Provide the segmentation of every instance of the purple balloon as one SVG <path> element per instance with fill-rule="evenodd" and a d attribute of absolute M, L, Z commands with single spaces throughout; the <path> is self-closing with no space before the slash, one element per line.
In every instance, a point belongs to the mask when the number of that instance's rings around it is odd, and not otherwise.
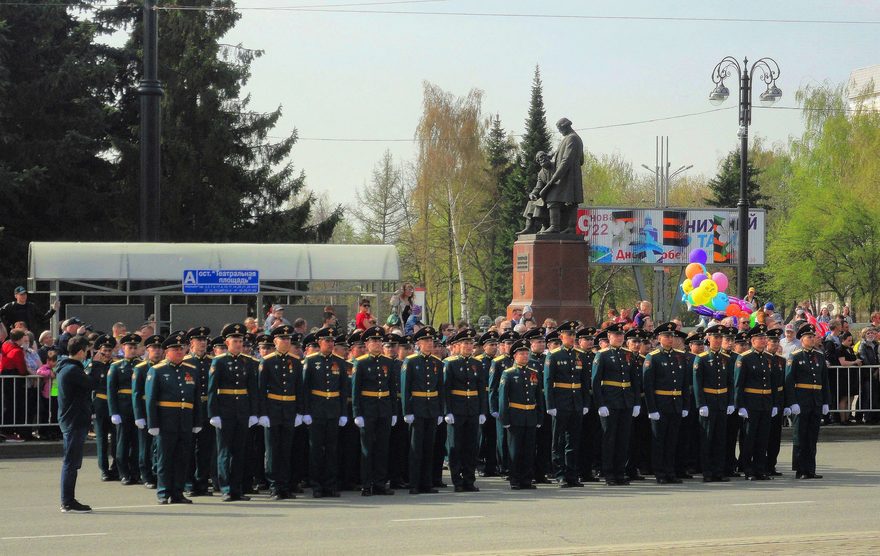
<path fill-rule="evenodd" d="M 714 313 L 713 309 L 703 306 L 695 306 L 690 309 L 695 313 L 702 316 L 712 317 Z"/>
<path fill-rule="evenodd" d="M 694 288 L 696 288 L 707 278 L 706 274 L 701 273 L 694 276 L 691 281 Z"/>
<path fill-rule="evenodd" d="M 716 320 L 721 320 L 725 318 L 726 316 L 725 312 L 717 311 L 713 314 L 713 318 Z"/>
<path fill-rule="evenodd" d="M 689 258 L 689 263 L 697 263 L 703 265 L 707 262 L 707 256 L 706 252 L 702 249 L 695 249 L 690 253 Z"/>

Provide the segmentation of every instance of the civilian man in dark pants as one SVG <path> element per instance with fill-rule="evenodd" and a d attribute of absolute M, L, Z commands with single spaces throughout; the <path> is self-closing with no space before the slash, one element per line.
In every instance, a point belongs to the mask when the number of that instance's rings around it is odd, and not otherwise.
<path fill-rule="evenodd" d="M 81 466 L 83 457 L 83 446 L 88 432 L 91 419 L 91 393 L 94 388 L 94 383 L 90 376 L 85 374 L 83 362 L 87 356 L 88 340 L 83 337 L 73 337 L 66 348 L 70 357 L 62 362 L 57 374 L 59 399 L 59 422 L 63 437 L 64 454 L 61 475 L 61 512 L 90 513 L 92 508 L 75 500 L 75 489 L 78 470 Z"/>

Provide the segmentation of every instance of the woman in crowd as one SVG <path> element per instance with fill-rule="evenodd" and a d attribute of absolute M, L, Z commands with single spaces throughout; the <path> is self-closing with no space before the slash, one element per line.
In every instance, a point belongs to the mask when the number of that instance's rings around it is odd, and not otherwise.
<path fill-rule="evenodd" d="M 853 338 L 851 333 L 845 332 L 840 335 L 841 345 L 837 353 L 838 363 L 842 368 L 837 370 L 836 385 L 838 401 L 838 409 L 843 410 L 840 414 L 840 421 L 842 425 L 849 425 L 852 397 L 858 393 L 859 387 L 859 367 L 863 362 L 857 357 L 852 348 L 853 344 Z"/>
<path fill-rule="evenodd" d="M 414 297 L 414 288 L 412 284 L 408 283 L 404 283 L 401 288 L 396 291 L 392 296 L 390 302 L 392 314 L 397 315 L 401 323 L 406 323 L 412 313 Z"/>

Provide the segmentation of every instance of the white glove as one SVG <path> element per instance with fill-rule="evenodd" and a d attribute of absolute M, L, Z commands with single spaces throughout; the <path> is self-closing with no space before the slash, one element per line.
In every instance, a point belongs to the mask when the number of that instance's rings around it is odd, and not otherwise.
<path fill-rule="evenodd" d="M 339 427 L 343 427 L 347 425 L 348 420 L 348 416 L 342 416 L 339 418 L 338 425 Z"/>
<path fill-rule="evenodd" d="M 412 424 L 414 421 L 414 415 L 410 414 L 404 416 L 404 422 L 407 424 Z"/>
<path fill-rule="evenodd" d="M 209 423 L 213 426 L 218 430 L 222 428 L 221 422 L 221 418 L 218 416 L 217 416 L 209 418 Z"/>
<path fill-rule="evenodd" d="M 687 410 L 682 410 L 682 418 L 686 418 L 689 414 L 689 411 Z"/>
<path fill-rule="evenodd" d="M 451 414 L 447 414 L 444 419 L 447 424 L 454 424 L 454 418 L 453 414 L 449 413 Z"/>
<path fill-rule="evenodd" d="M 746 409 L 747 408 L 740 408 L 738 411 L 738 415 L 743 418 L 748 419 L 748 413 Z"/>
<path fill-rule="evenodd" d="M 788 407 L 784 407 L 783 410 L 783 416 L 786 417 L 790 416 L 791 414 L 791 409 Z"/>
<path fill-rule="evenodd" d="M 485 415 L 481 415 L 483 414 L 479 415 L 478 420 L 479 424 L 481 425 L 485 424 L 486 420 L 486 419 Z"/>
<path fill-rule="evenodd" d="M 730 406 L 727 406 L 726 414 L 728 415 L 732 415 L 734 413 L 735 407 L 732 405 L 728 405 Z"/>
<path fill-rule="evenodd" d="M 601 406 L 598 410 L 598 415 L 601 417 L 608 417 L 609 413 L 609 409 L 605 406 Z"/>
<path fill-rule="evenodd" d="M 536 425 L 536 428 L 541 428 L 542 425 L 539 423 Z"/>
<path fill-rule="evenodd" d="M 202 427 L 193 427 L 192 432 L 195 434 L 197 434 L 201 432 L 202 431 Z"/>
<path fill-rule="evenodd" d="M 437 420 L 437 424 L 438 426 L 442 424 L 444 421 L 444 417 L 442 416 L 438 416 Z"/>
<path fill-rule="evenodd" d="M 354 422 L 357 427 L 362 429 L 365 425 L 364 418 L 361 416 L 359 416 L 354 418 Z"/>
<path fill-rule="evenodd" d="M 392 415 L 391 418 L 391 425 L 392 427 L 396 426 L 397 422 L 397 417 L 396 415 Z"/>
<path fill-rule="evenodd" d="M 301 414 L 296 414 L 295 417 L 294 426 L 295 428 L 303 424 L 303 418 Z"/>
<path fill-rule="evenodd" d="M 159 428 L 150 428 L 149 427 L 148 432 L 151 436 L 157 436 L 159 433 Z"/>
<path fill-rule="evenodd" d="M 821 409 L 822 413 L 823 416 L 828 415 L 828 414 L 830 411 L 829 405 L 827 404 L 823 404 Z"/>
<path fill-rule="evenodd" d="M 259 421 L 257 417 L 258 416 L 250 416 L 248 419 L 248 428 L 255 426 Z"/>
<path fill-rule="evenodd" d="M 491 415 L 493 418 L 498 419 L 499 415 L 499 413 L 497 412 L 492 412 Z"/>
<path fill-rule="evenodd" d="M 791 414 L 796 416 L 800 414 L 801 410 L 799 406 L 799 404 L 795 403 L 790 408 Z"/>
<path fill-rule="evenodd" d="M 637 405 L 633 407 L 632 415 L 634 419 L 640 415 L 640 406 Z"/>
<path fill-rule="evenodd" d="M 546 413 L 552 417 L 556 417 L 557 415 L 557 411 L 554 407 L 553 409 L 548 409 Z"/>
<path fill-rule="evenodd" d="M 135 422 L 137 428 L 140 429 L 144 429 L 146 426 L 146 420 L 144 419 L 136 419 Z"/>
<path fill-rule="evenodd" d="M 302 418 L 302 423 L 308 426 L 312 425 L 312 417 L 309 415 L 303 415 Z"/>
<path fill-rule="evenodd" d="M 774 407 L 771 408 L 771 418 L 775 418 L 778 413 L 778 408 L 774 406 Z"/>
<path fill-rule="evenodd" d="M 709 409 L 707 406 L 703 406 L 699 408 L 699 415 L 702 417 L 708 417 L 709 415 Z"/>
<path fill-rule="evenodd" d="M 589 407 L 584 407 L 582 411 L 582 415 L 587 415 L 589 411 Z"/>
<path fill-rule="evenodd" d="M 657 421 L 661 418 L 659 412 L 650 412 L 652 413 L 648 413 L 648 417 L 650 420 Z"/>
<path fill-rule="evenodd" d="M 503 425 L 504 430 L 505 429 L 509 429 L 510 427 L 510 425 Z"/>
<path fill-rule="evenodd" d="M 268 417 L 269 416 L 260 416 L 258 420 L 258 423 L 261 427 L 268 428 L 270 427 L 270 421 Z"/>
<path fill-rule="evenodd" d="M 117 414 L 111 416 L 111 423 L 115 425 L 120 425 L 122 422 L 121 416 Z"/>

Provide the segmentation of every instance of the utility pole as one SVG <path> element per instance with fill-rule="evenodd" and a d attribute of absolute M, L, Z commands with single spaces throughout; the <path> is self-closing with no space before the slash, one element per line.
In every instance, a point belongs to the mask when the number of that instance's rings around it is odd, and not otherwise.
<path fill-rule="evenodd" d="M 142 242 L 155 242 L 159 240 L 160 204 L 161 193 L 160 182 L 160 100 L 164 93 L 158 77 L 158 28 L 156 4 L 157 0 L 145 0 L 143 11 L 143 75 L 138 87 L 138 94 L 140 98 L 140 204 L 139 237 Z"/>

